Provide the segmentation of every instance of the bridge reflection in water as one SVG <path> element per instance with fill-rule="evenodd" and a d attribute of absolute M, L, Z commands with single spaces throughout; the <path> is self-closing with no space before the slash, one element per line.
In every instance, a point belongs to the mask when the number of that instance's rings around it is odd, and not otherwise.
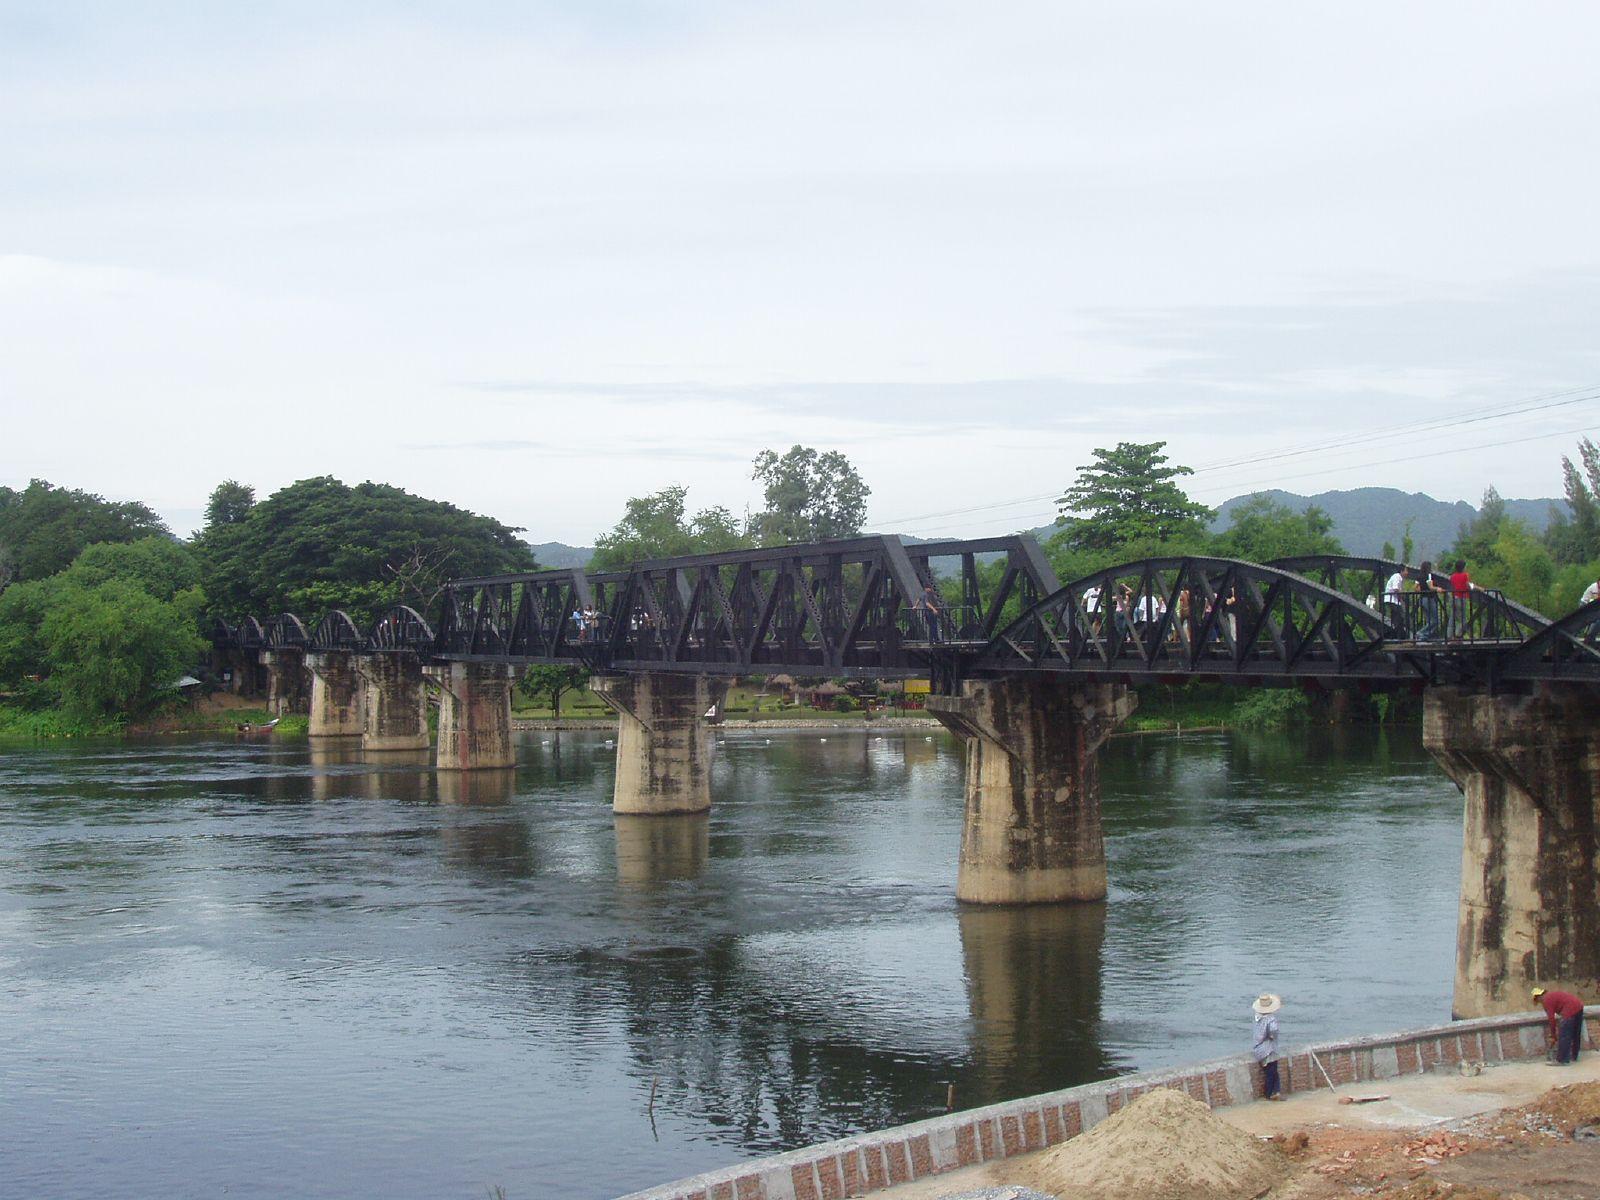
<path fill-rule="evenodd" d="M 1459 848 L 1459 805 L 1416 741 L 1361 731 L 1344 736 L 1128 738 L 1105 751 L 1106 821 L 1113 893 L 1109 904 L 985 908 L 955 904 L 946 882 L 963 824 L 960 749 L 945 736 L 729 734 L 717 762 L 713 813 L 619 821 L 605 809 L 614 763 L 602 733 L 560 736 L 522 735 L 515 781 L 467 794 L 429 766 L 260 742 L 37 748 L 0 757 L 0 867 L 16 937 L 0 1017 L 30 1033 L 7 1060 L 8 1178 L 39 1195 L 81 1145 L 84 1111 L 107 1113 L 73 1186 L 87 1196 L 231 1191 L 236 1195 L 458 1195 L 492 1179 L 512 1194 L 609 1195 L 756 1154 L 939 1112 L 953 1081 L 959 1107 L 1238 1049 L 1241 1007 L 1261 980 L 1291 993 L 1296 1039 L 1400 1026 L 1448 1005 L 1449 940 Z M 644 1108 L 656 1080 L 656 1142 Z"/>

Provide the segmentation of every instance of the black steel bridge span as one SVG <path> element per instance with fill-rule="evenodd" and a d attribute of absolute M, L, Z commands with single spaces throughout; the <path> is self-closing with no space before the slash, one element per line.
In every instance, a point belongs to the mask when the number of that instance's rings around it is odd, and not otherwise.
<path fill-rule="evenodd" d="M 1110 681 L 1209 679 L 1263 685 L 1352 683 L 1376 689 L 1447 682 L 1500 690 L 1548 680 L 1600 685 L 1600 602 L 1552 621 L 1487 589 L 1437 603 L 1438 640 L 1419 640 L 1430 617 L 1428 600 L 1414 593 L 1397 605 L 1384 602 L 1384 582 L 1400 564 L 1366 557 L 1311 556 L 1261 563 L 1206 557 L 1155 558 L 1122 563 L 1062 585 L 1032 537 L 1016 536 L 914 543 L 883 536 L 641 561 L 613 571 L 553 570 L 454 580 L 430 617 L 408 607 L 393 607 L 367 629 L 339 610 L 309 624 L 293 614 L 216 623 L 212 637 L 218 650 L 407 654 L 428 660 L 576 666 L 610 673 L 771 674 L 875 678 L 932 677 L 938 690 L 953 690 L 961 680 L 1037 672 Z M 931 622 L 922 601 L 930 583 L 937 589 L 939 612 Z"/>

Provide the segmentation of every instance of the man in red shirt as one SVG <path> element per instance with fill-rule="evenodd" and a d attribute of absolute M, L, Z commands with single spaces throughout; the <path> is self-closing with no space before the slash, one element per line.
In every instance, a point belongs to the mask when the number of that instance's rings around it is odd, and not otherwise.
<path fill-rule="evenodd" d="M 1454 570 L 1449 577 L 1450 591 L 1448 633 L 1451 640 L 1461 641 L 1466 634 L 1470 617 L 1470 595 L 1472 587 L 1465 561 L 1457 560 L 1454 566 Z"/>
<path fill-rule="evenodd" d="M 1561 1064 L 1576 1063 L 1582 1041 L 1584 1007 L 1582 1001 L 1574 995 L 1564 991 L 1533 988 L 1532 997 L 1541 1004 L 1547 1016 L 1547 1047 L 1553 1043 L 1556 1048 L 1556 1063 Z"/>

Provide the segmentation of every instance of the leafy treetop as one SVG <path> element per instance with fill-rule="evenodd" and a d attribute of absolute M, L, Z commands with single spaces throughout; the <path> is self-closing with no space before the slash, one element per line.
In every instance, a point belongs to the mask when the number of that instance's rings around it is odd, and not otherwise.
<path fill-rule="evenodd" d="M 446 503 L 417 496 L 390 485 L 367 482 L 353 487 L 326 476 L 298 481 L 248 508 L 240 519 L 208 525 L 196 542 L 204 563 L 208 597 L 215 612 L 265 614 L 288 609 L 310 615 L 330 607 L 347 607 L 358 620 L 371 619 L 382 607 L 399 602 L 429 607 L 448 578 L 533 569 L 533 553 L 513 528 Z"/>
<path fill-rule="evenodd" d="M 781 456 L 769 448 L 755 458 L 753 477 L 763 483 L 766 509 L 752 520 L 756 535 L 762 545 L 783 545 L 859 535 L 865 518 L 866 501 L 871 491 L 847 457 L 838 451 L 822 452 L 796 444 Z"/>
<path fill-rule="evenodd" d="M 1056 522 L 1064 527 L 1061 536 L 1067 548 L 1074 551 L 1112 551 L 1136 543 L 1165 542 L 1201 531 L 1214 512 L 1190 499 L 1173 480 L 1193 473 L 1189 467 L 1166 465 L 1165 442 L 1141 443 L 1121 442 L 1112 450 L 1095 449 L 1094 462 L 1081 468 L 1074 484 L 1056 501 L 1061 510 Z"/>
<path fill-rule="evenodd" d="M 1311 505 L 1299 512 L 1264 495 L 1256 494 L 1230 510 L 1230 528 L 1213 538 L 1211 551 L 1213 555 L 1263 563 L 1279 558 L 1317 554 L 1342 555 L 1346 549 L 1332 533 L 1333 519 L 1317 506 Z"/>
<path fill-rule="evenodd" d="M 217 527 L 236 524 L 244 520 L 255 503 L 254 488 L 230 479 L 219 484 L 212 492 L 205 511 L 205 526 L 207 530 Z"/>
<path fill-rule="evenodd" d="M 0 486 L 0 573 L 21 581 L 44 579 L 66 568 L 85 547 L 102 542 L 129 543 L 152 535 L 170 536 L 169 530 L 156 514 L 144 504 L 132 501 L 114 502 L 80 490 L 58 487 L 36 478 L 21 490 Z"/>
<path fill-rule="evenodd" d="M 607 570 L 638 561 L 736 549 L 751 544 L 726 507 L 706 508 L 689 518 L 686 507 L 687 487 L 671 486 L 646 496 L 631 498 L 626 503 L 624 515 L 612 530 L 597 539 L 596 551 L 587 567 L 592 570 Z"/>

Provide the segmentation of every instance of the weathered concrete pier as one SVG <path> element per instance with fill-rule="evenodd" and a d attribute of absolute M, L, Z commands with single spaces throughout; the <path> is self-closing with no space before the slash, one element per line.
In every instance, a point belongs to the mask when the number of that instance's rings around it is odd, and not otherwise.
<path fill-rule="evenodd" d="M 311 674 L 308 733 L 312 738 L 359 737 L 363 734 L 363 707 L 362 682 L 356 655 L 345 651 L 327 651 L 305 655 L 305 665 Z"/>
<path fill-rule="evenodd" d="M 427 750 L 432 745 L 428 723 L 428 697 L 422 663 L 415 656 L 394 654 L 362 655 L 357 659 L 363 686 L 363 750 L 389 752 Z"/>
<path fill-rule="evenodd" d="M 660 815 L 705 812 L 711 807 L 711 767 L 715 747 L 704 715 L 722 701 L 727 689 L 727 681 L 702 675 L 650 673 L 633 675 L 604 675 L 591 680 L 591 687 L 619 716 L 613 809 L 617 814 Z"/>
<path fill-rule="evenodd" d="M 1537 984 L 1593 996 L 1600 992 L 1600 703 L 1583 689 L 1539 687 L 1530 695 L 1500 695 L 1443 687 L 1426 692 L 1424 743 L 1466 798 L 1454 1010 L 1458 1018 L 1511 1012 L 1526 1008 L 1529 989 Z"/>
<path fill-rule="evenodd" d="M 1098 748 L 1135 709 L 1138 698 L 1122 684 L 1065 682 L 1036 676 L 966 682 L 959 696 L 930 696 L 927 708 L 966 743 L 965 812 L 957 884 L 957 899 L 981 905 L 1103 900 L 1107 893 L 1106 863 L 1100 809 Z"/>
<path fill-rule="evenodd" d="M 512 668 L 502 663 L 452 662 L 425 667 L 425 676 L 439 687 L 440 697 L 436 765 L 439 770 L 499 769 L 516 765 L 511 735 L 510 698 L 513 677 Z"/>

